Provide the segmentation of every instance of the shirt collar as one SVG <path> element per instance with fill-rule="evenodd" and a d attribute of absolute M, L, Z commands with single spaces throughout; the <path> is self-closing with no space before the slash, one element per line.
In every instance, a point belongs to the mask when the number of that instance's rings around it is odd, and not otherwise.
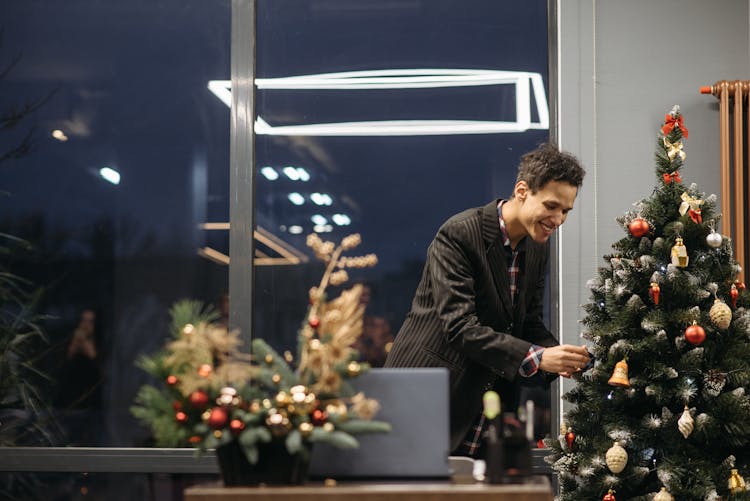
<path fill-rule="evenodd" d="M 508 234 L 506 226 L 502 214 L 502 206 L 505 204 L 506 200 L 501 200 L 498 202 L 497 209 L 500 228 L 500 237 L 502 241 L 504 246 L 512 250 L 510 238 Z M 523 237 L 516 247 L 515 252 L 521 251 L 525 249 L 526 237 Z"/>

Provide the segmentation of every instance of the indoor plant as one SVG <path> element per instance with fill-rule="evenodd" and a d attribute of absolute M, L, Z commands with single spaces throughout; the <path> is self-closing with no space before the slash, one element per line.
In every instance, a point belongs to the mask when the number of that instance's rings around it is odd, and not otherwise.
<path fill-rule="evenodd" d="M 343 253 L 360 244 L 360 235 L 349 235 L 337 246 L 314 235 L 308 236 L 307 244 L 327 265 L 319 285 L 310 289 L 308 311 L 299 333 L 299 349 L 297 358 L 288 352 L 281 356 L 262 339 L 253 339 L 250 355 L 241 352 L 239 334 L 215 323 L 216 313 L 195 301 L 180 301 L 172 309 L 172 339 L 160 353 L 140 358 L 139 365 L 164 384 L 158 386 L 146 385 L 139 390 L 132 413 L 151 426 L 158 445 L 171 447 L 189 444 L 201 450 L 215 448 L 226 485 L 265 483 L 299 483 L 304 481 L 311 445 L 316 442 L 326 442 L 341 448 L 357 447 L 356 433 L 387 432 L 390 428 L 387 423 L 372 420 L 378 409 L 377 401 L 353 392 L 347 381 L 368 369 L 368 365 L 357 362 L 357 353 L 351 346 L 361 333 L 364 306 L 360 301 L 362 286 L 356 285 L 329 301 L 326 292 L 330 285 L 340 285 L 348 280 L 347 268 L 371 267 L 378 261 L 375 255 L 344 257 Z"/>

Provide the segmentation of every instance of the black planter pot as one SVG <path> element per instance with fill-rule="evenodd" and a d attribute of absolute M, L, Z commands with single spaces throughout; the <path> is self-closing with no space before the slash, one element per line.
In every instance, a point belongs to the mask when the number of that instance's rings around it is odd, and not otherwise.
<path fill-rule="evenodd" d="M 308 472 L 310 453 L 310 449 L 307 445 L 304 452 L 293 455 L 289 454 L 283 441 L 274 441 L 258 444 L 258 463 L 250 464 L 239 443 L 234 440 L 230 443 L 217 448 L 216 453 L 225 486 L 276 485 L 299 485 L 304 483 Z"/>

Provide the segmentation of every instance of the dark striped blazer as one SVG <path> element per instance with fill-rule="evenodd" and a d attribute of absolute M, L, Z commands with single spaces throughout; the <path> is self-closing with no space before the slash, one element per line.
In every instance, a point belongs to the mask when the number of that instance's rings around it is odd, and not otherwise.
<path fill-rule="evenodd" d="M 428 249 L 425 267 L 409 313 L 396 338 L 386 361 L 385 367 L 447 367 L 450 373 L 450 402 L 451 450 L 458 446 L 481 411 L 483 393 L 494 387 L 507 404 L 512 397 L 512 383 L 531 345 L 551 346 L 559 344 L 543 323 L 543 302 L 546 266 L 549 255 L 549 246 L 526 238 L 524 263 L 515 307 L 511 300 L 506 256 L 502 245 L 497 210 L 497 200 L 483 207 L 469 209 L 452 217 L 442 225 Z"/>

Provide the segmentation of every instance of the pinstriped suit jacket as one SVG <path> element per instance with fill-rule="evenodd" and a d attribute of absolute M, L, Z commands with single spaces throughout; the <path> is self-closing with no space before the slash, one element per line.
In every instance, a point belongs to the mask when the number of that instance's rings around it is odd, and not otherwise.
<path fill-rule="evenodd" d="M 512 396 L 512 382 L 532 343 L 543 346 L 553 346 L 559 344 L 543 323 L 543 298 L 549 246 L 526 238 L 524 265 L 515 305 L 511 301 L 507 262 L 501 239 L 497 211 L 497 200 L 483 207 L 470 209 L 453 216 L 443 224 L 429 247 L 425 266 L 409 313 L 395 340 L 386 362 L 385 367 L 447 367 L 450 373 L 450 402 L 451 450 L 458 446 L 481 411 L 483 393 L 494 386 L 506 403 Z"/>

